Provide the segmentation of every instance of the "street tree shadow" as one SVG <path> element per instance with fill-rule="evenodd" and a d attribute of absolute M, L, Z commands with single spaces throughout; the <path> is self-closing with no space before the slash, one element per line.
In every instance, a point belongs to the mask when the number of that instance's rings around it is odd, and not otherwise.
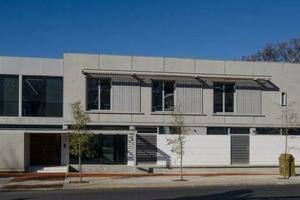
<path fill-rule="evenodd" d="M 236 190 L 223 192 L 211 194 L 196 196 L 186 196 L 173 198 L 157 199 L 158 200 L 207 200 L 211 199 L 218 200 L 218 199 L 223 200 L 227 199 L 234 200 L 262 200 L 281 199 L 300 199 L 300 196 L 289 196 L 271 197 L 273 196 L 258 197 L 254 196 L 253 191 L 248 189 L 243 189 L 245 190 Z"/>

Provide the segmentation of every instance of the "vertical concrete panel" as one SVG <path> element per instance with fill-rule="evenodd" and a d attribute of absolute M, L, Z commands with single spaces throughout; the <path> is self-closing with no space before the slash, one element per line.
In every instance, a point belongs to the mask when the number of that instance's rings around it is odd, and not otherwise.
<path fill-rule="evenodd" d="M 127 157 L 127 164 L 128 166 L 132 166 L 136 165 L 136 145 L 135 147 L 136 141 L 136 134 L 132 133 L 129 133 L 127 139 L 128 139 L 127 144 L 128 148 Z"/>
<path fill-rule="evenodd" d="M 24 171 L 25 169 L 25 139 L 24 132 L 18 131 L 12 131 L 6 130 L 8 131 L 1 131 L 0 148 L 0 171 Z"/>
<path fill-rule="evenodd" d="M 85 77 L 82 73 L 82 69 L 98 69 L 98 55 L 72 54 L 64 54 L 64 122 L 68 122 L 72 120 L 71 109 L 70 105 L 77 101 L 81 101 L 82 105 L 85 110 L 86 107 L 86 81 Z"/>
<path fill-rule="evenodd" d="M 131 102 L 132 100 L 131 104 L 132 108 L 132 112 L 140 112 L 140 98 L 141 100 L 140 93 L 140 86 L 134 85 L 133 85 L 131 89 L 132 95 Z"/>
<path fill-rule="evenodd" d="M 185 83 L 181 81 L 177 81 L 176 84 L 175 93 L 176 91 L 176 108 L 179 112 L 183 113 L 184 111 L 184 89 L 183 84 Z"/>
<path fill-rule="evenodd" d="M 66 165 L 69 164 L 69 138 L 67 134 L 62 134 L 61 137 L 61 163 L 62 165 Z"/>
<path fill-rule="evenodd" d="M 194 88 L 195 96 L 195 109 L 194 107 L 195 113 L 200 113 L 202 114 L 203 113 L 202 104 L 203 106 L 202 95 L 202 88 Z"/>

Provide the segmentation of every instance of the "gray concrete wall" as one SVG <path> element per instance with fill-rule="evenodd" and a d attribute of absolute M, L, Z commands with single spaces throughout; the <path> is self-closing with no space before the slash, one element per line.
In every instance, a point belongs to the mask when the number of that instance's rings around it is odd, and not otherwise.
<path fill-rule="evenodd" d="M 191 126 L 234 126 L 257 127 L 273 127 L 282 125 L 282 119 L 278 118 L 281 114 L 280 101 L 281 91 L 287 92 L 288 102 L 295 102 L 295 111 L 300 113 L 300 93 L 296 86 L 300 84 L 299 76 L 296 75 L 300 73 L 300 64 L 256 62 L 220 61 L 168 58 L 156 57 L 123 56 L 103 55 L 71 54 L 64 54 L 64 121 L 66 124 L 71 123 L 71 117 L 70 104 L 80 99 L 85 109 L 86 105 L 86 92 L 85 77 L 82 73 L 82 70 L 87 69 L 124 70 L 135 72 L 137 71 L 187 73 L 195 73 L 227 75 L 254 75 L 271 76 L 271 82 L 275 84 L 279 91 L 264 91 L 255 93 L 250 95 L 253 100 L 252 105 L 257 104 L 261 100 L 260 105 L 254 107 L 251 112 L 243 113 L 235 112 L 231 114 L 217 114 L 213 113 L 213 90 L 210 88 L 204 88 L 202 92 L 202 108 L 203 115 L 192 114 L 190 113 L 184 116 L 186 123 Z M 129 111 L 120 113 L 115 110 L 109 112 L 105 111 L 88 112 L 92 120 L 91 124 L 117 125 L 155 125 L 166 126 L 171 125 L 172 117 L 168 112 L 151 113 L 151 86 L 147 85 L 141 85 L 140 98 L 140 103 L 141 111 L 138 113 Z M 150 83 L 149 78 L 144 81 Z"/>
<path fill-rule="evenodd" d="M 0 142 L 0 171 L 24 171 L 26 162 L 25 159 L 25 141 L 24 132 L 20 131 L 12 131 L 6 130 L 8 131 L 1 130 L 0 133 L 1 137 Z"/>

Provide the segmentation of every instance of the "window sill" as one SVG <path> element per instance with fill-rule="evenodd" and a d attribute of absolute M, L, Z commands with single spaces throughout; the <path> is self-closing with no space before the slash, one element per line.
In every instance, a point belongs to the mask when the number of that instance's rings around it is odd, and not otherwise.
<path fill-rule="evenodd" d="M 140 112 L 120 112 L 112 111 L 106 110 L 108 111 L 103 110 L 103 111 L 96 110 L 92 111 L 94 110 L 90 111 L 85 111 L 86 114 L 125 114 L 123 115 L 129 114 L 140 115 L 144 115 L 144 113 Z"/>
<path fill-rule="evenodd" d="M 173 115 L 173 112 L 171 111 L 161 111 L 157 112 L 151 112 L 151 115 Z M 206 114 L 198 113 L 178 113 L 176 114 L 187 116 L 207 116 Z"/>
<path fill-rule="evenodd" d="M 229 113 L 215 113 L 211 116 L 225 116 L 240 117 L 265 117 L 265 115 L 259 114 L 245 114 Z"/>

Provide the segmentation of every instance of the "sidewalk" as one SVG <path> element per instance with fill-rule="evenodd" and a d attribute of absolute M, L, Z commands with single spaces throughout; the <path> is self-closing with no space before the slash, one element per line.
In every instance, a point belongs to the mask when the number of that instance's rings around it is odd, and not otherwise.
<path fill-rule="evenodd" d="M 185 186 L 189 187 L 204 186 L 217 186 L 224 185 L 228 186 L 233 185 L 260 185 L 293 184 L 300 184 L 300 176 L 294 177 L 289 178 L 291 179 L 283 179 L 276 175 L 228 175 L 206 176 L 184 176 L 185 181 L 178 181 L 179 176 L 162 176 L 120 177 L 90 177 L 84 178 L 84 181 L 88 181 L 88 183 L 79 184 L 69 183 L 79 178 L 74 177 L 67 177 L 64 185 L 63 189 L 86 189 L 115 188 L 145 188 L 180 187 Z"/>
<path fill-rule="evenodd" d="M 23 190 L 35 190 L 66 189 L 91 189 L 136 188 L 178 187 L 213 186 L 219 186 L 223 185 L 227 186 L 234 185 L 255 185 L 300 184 L 300 176 L 292 177 L 289 179 L 282 179 L 279 175 L 275 174 L 259 173 L 260 172 L 254 173 L 256 171 L 250 170 L 248 174 L 244 171 L 238 171 L 235 173 L 231 172 L 217 171 L 215 169 L 214 173 L 190 174 L 186 174 L 184 177 L 185 181 L 178 181 L 179 177 L 179 174 L 112 174 L 104 173 L 106 174 L 94 173 L 84 174 L 83 180 L 88 183 L 73 183 L 79 179 L 77 173 L 61 174 L 47 174 L 25 173 L 23 175 L 19 175 L 15 177 L 7 177 L 0 174 L 0 191 Z"/>

